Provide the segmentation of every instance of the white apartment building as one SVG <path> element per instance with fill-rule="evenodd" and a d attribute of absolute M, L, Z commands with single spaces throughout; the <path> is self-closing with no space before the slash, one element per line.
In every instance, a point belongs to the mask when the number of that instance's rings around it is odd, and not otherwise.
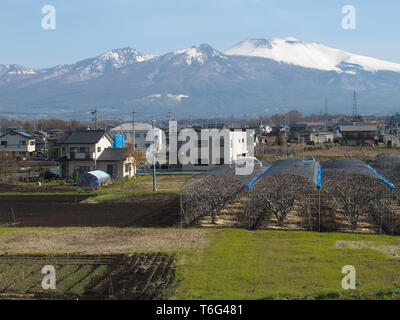
<path fill-rule="evenodd" d="M 216 165 L 226 164 L 235 162 L 240 157 L 252 156 L 252 148 L 249 148 L 248 143 L 254 143 L 254 130 L 253 132 L 253 136 L 249 137 L 245 129 L 228 129 L 224 130 L 208 129 L 195 130 L 198 136 L 197 147 L 197 159 L 195 159 L 193 163 L 186 164 L 182 166 L 184 170 L 207 170 Z M 178 154 L 182 157 L 185 149 L 181 149 L 185 142 L 178 142 L 179 150 Z M 179 135 L 184 136 L 182 129 Z"/>
<path fill-rule="evenodd" d="M 110 130 L 110 134 L 114 136 L 120 135 L 124 136 L 125 144 L 129 143 L 132 144 L 135 142 L 135 150 L 146 151 L 152 143 L 146 139 L 149 132 L 149 137 L 151 138 L 152 125 L 147 123 L 135 123 L 133 127 L 133 123 L 124 123 Z M 162 150 L 165 143 L 161 129 L 154 127 L 154 134 L 157 138 L 158 136 L 156 150 Z M 134 131 L 135 133 L 135 139 L 134 136 Z"/>

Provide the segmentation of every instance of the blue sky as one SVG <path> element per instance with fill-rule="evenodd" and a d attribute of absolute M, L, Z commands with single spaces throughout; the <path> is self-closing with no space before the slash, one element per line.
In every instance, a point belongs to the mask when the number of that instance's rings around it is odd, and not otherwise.
<path fill-rule="evenodd" d="M 0 0 L 0 29 L 1 37 L 0 64 L 9 64 L 14 63 L 35 68 L 48 67 L 64 63 L 71 63 L 100 54 L 108 50 L 130 46 L 146 53 L 161 54 L 203 43 L 207 43 L 217 49 L 222 51 L 247 38 L 295 37 L 303 41 L 315 41 L 352 52 L 400 63 L 400 43 L 399 39 L 400 23 L 400 1 L 396 0 L 301 0 L 121 0 Z M 341 10 L 344 5 L 354 5 L 357 11 L 357 30 L 344 30 L 341 26 L 342 15 Z M 41 26 L 42 15 L 41 8 L 48 4 L 56 7 L 56 30 L 43 30 Z"/>

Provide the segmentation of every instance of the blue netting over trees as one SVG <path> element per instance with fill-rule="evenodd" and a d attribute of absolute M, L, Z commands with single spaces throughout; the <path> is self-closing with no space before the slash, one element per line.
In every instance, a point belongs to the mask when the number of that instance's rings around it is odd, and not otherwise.
<path fill-rule="evenodd" d="M 371 178 L 380 180 L 387 184 L 391 189 L 395 189 L 395 186 L 379 173 L 372 167 L 359 160 L 350 158 L 339 158 L 324 162 L 321 166 L 322 178 L 322 185 L 331 179 L 335 179 L 342 176 L 355 175 L 359 175 L 366 176 Z"/>
<path fill-rule="evenodd" d="M 371 166 L 355 159 L 343 158 L 327 161 L 320 164 L 313 158 L 306 159 L 292 159 L 277 161 L 272 164 L 261 164 L 251 175 L 236 177 L 232 167 L 224 166 L 202 174 L 188 181 L 181 189 L 181 204 L 182 226 L 197 225 L 243 227 L 251 229 L 264 228 L 330 231 L 352 231 L 398 233 L 400 226 L 399 211 L 394 200 L 395 186 Z"/>
<path fill-rule="evenodd" d="M 249 163 L 227 164 L 218 166 L 211 170 L 195 175 L 182 186 L 180 191 L 181 195 L 180 205 L 181 209 L 182 225 L 189 226 L 194 224 L 204 217 L 209 216 L 213 224 L 217 215 L 226 205 L 234 201 L 244 192 L 246 192 L 248 184 L 262 174 L 268 167 L 268 163 L 264 163 L 259 161 L 254 161 L 254 170 L 248 172 L 245 167 Z"/>

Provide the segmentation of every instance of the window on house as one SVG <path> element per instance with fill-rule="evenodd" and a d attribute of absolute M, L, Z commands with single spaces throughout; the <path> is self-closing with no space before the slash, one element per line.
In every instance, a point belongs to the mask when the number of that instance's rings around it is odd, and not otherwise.
<path fill-rule="evenodd" d="M 26 145 L 26 141 L 24 140 L 20 140 L 19 143 L 19 145 Z"/>
<path fill-rule="evenodd" d="M 101 147 L 97 147 L 97 152 L 101 152 Z"/>
<path fill-rule="evenodd" d="M 7 144 L 7 141 L 1 141 L 1 146 L 5 146 L 6 148 Z"/>
<path fill-rule="evenodd" d="M 35 141 L 30 141 L 30 145 L 35 145 Z"/>

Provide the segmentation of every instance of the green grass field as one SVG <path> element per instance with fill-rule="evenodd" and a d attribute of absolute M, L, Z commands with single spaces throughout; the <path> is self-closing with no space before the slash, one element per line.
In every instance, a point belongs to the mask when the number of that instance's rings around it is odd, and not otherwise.
<path fill-rule="evenodd" d="M 53 254 L 64 255 L 68 253 L 98 255 L 163 252 L 177 257 L 176 266 L 176 278 L 171 299 L 380 299 L 400 299 L 400 237 L 371 235 L 282 231 L 250 231 L 238 229 L 181 229 L 177 228 L 157 229 L 81 228 L 64 228 L 55 230 L 51 228 L 0 228 L 0 251 L 15 255 L 47 254 L 50 259 Z M 86 283 L 73 280 L 85 278 L 88 270 L 82 269 L 79 273 L 66 279 L 57 292 L 63 295 L 65 286 L 71 292 L 81 293 Z M 357 290 L 344 290 L 341 286 L 344 275 L 341 271 L 345 265 L 353 265 L 356 270 Z M 3 274 L 3 280 L 29 273 L 32 266 L 26 265 L 14 265 Z M 30 281 L 16 284 L 12 291 L 17 293 L 32 285 Z M 76 287 L 71 285 L 76 282 Z"/>
<path fill-rule="evenodd" d="M 182 255 L 178 268 L 178 279 L 180 279 L 174 298 L 183 299 L 299 299 L 314 298 L 318 299 L 335 298 L 370 298 L 375 299 L 400 297 L 400 258 L 389 257 L 387 253 L 394 247 L 400 255 L 400 237 L 340 234 L 322 234 L 307 232 L 296 232 L 229 230 L 225 229 L 212 232 L 213 240 L 208 248 L 200 252 L 196 251 Z M 346 276 L 340 272 L 345 265 L 354 265 L 357 273 L 357 290 L 344 290 L 341 286 L 342 277 Z M 367 243 L 370 248 L 365 249 L 335 248 L 336 241 L 357 241 L 357 243 Z M 371 249 L 375 245 L 379 249 Z"/>
<path fill-rule="evenodd" d="M 144 195 L 149 195 L 154 194 L 153 189 L 153 179 L 150 174 L 145 176 L 139 176 L 134 179 L 126 180 L 115 180 L 111 185 L 96 189 L 90 188 L 81 188 L 71 184 L 63 185 L 59 185 L 54 181 L 44 184 L 40 187 L 33 183 L 25 183 L 11 184 L 18 190 L 0 192 L 0 196 L 72 196 L 79 195 L 88 196 L 95 202 L 114 201 L 131 196 Z M 157 193 L 170 194 L 179 194 L 180 186 L 192 175 L 161 175 L 157 177 Z"/>

